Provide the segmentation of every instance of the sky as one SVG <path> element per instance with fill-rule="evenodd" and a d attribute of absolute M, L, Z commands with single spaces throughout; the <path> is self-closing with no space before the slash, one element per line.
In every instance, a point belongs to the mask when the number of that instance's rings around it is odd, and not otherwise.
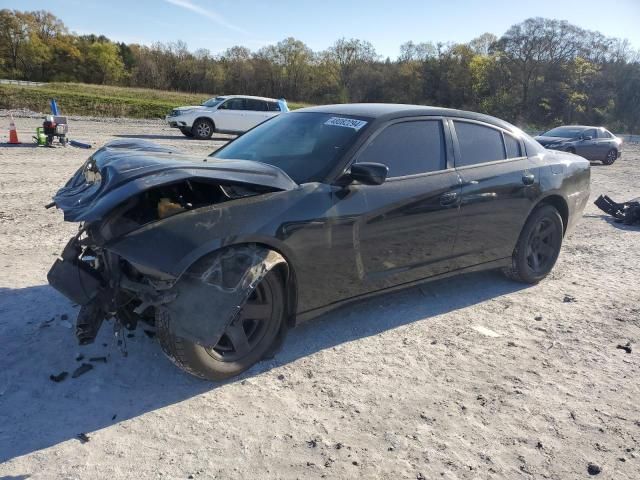
<path fill-rule="evenodd" d="M 0 0 L 0 8 L 24 10 L 48 10 L 64 21 L 69 29 L 79 34 L 102 34 L 116 41 L 145 44 L 183 40 L 192 51 L 203 47 L 218 54 L 234 45 L 242 45 L 254 50 L 291 36 L 303 41 L 315 51 L 324 50 L 341 37 L 369 40 L 382 57 L 397 58 L 400 44 L 410 40 L 417 42 L 466 42 L 485 32 L 501 35 L 512 25 L 536 16 L 566 20 L 583 28 L 599 31 L 605 35 L 628 39 L 634 48 L 640 49 L 640 0 L 605 1 L 601 0 L 540 0 L 519 2 L 502 0 L 386 0 L 151 0 Z"/>

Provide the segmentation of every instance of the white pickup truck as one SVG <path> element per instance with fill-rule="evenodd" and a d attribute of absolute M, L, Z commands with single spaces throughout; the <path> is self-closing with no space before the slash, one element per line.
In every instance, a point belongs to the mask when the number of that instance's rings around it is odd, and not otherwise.
<path fill-rule="evenodd" d="M 180 107 L 173 110 L 166 116 L 166 120 L 170 127 L 177 128 L 187 137 L 194 137 L 198 139 L 209 139 L 214 132 L 239 134 L 248 130 L 272 117 L 288 111 L 287 101 L 261 97 L 228 95 L 211 98 L 199 106 L 192 106 Z"/>

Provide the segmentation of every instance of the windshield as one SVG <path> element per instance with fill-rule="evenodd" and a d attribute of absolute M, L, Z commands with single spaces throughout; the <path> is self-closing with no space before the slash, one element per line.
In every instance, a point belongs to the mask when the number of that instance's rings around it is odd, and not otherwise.
<path fill-rule="evenodd" d="M 359 117 L 340 116 L 331 114 L 307 112 L 296 112 L 282 114 L 260 125 L 211 155 L 216 158 L 227 159 L 253 160 L 275 166 L 282 170 L 298 184 L 323 180 L 346 150 L 350 147 L 366 128 L 371 119 Z"/>
<path fill-rule="evenodd" d="M 212 98 L 202 103 L 202 106 L 210 107 L 214 107 L 218 105 L 224 101 L 226 99 L 223 97 L 215 97 L 217 98 Z"/>
<path fill-rule="evenodd" d="M 557 127 L 543 134 L 542 136 L 552 137 L 567 138 L 575 138 L 579 136 L 583 132 L 584 128 L 566 127 Z"/>

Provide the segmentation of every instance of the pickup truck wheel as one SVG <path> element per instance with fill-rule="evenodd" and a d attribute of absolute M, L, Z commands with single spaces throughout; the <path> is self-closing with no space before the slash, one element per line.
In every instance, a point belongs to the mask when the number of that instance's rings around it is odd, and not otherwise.
<path fill-rule="evenodd" d="M 204 140 L 211 138 L 214 132 L 214 123 L 207 119 L 199 119 L 195 121 L 192 128 L 192 132 L 195 138 Z"/>
<path fill-rule="evenodd" d="M 552 205 L 544 205 L 533 211 L 524 226 L 512 255 L 512 265 L 503 270 L 506 276 L 515 281 L 532 284 L 538 283 L 548 275 L 554 266 L 559 255 L 563 236 L 563 223 L 559 212 Z"/>
<path fill-rule="evenodd" d="M 218 343 L 213 348 L 207 348 L 176 335 L 172 329 L 175 321 L 165 309 L 157 311 L 156 322 L 159 341 L 164 352 L 174 364 L 188 373 L 201 378 L 217 381 L 238 375 L 272 352 L 280 344 L 286 330 L 284 285 L 277 271 L 270 271 L 252 293 L 235 320 L 228 325 Z"/>
<path fill-rule="evenodd" d="M 192 128 L 180 128 L 181 133 L 187 137 L 191 138 L 195 136 L 194 135 L 191 129 Z"/>

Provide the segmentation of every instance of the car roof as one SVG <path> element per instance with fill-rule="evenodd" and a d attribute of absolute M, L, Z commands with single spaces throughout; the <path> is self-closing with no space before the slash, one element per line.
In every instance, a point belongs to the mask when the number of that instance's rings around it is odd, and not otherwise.
<path fill-rule="evenodd" d="M 247 95 L 220 95 L 213 98 L 221 98 L 225 99 L 238 98 L 252 99 L 266 101 L 276 102 L 279 100 L 275 99 L 266 97 L 253 96 Z"/>
<path fill-rule="evenodd" d="M 464 118 L 489 123 L 509 130 L 513 130 L 514 126 L 500 119 L 479 113 L 453 109 L 429 106 L 404 104 L 374 103 L 357 103 L 353 104 L 339 104 L 311 107 L 296 110 L 295 112 L 309 112 L 356 116 L 373 118 L 382 121 L 395 119 L 399 118 L 421 116 L 443 116 Z"/>

